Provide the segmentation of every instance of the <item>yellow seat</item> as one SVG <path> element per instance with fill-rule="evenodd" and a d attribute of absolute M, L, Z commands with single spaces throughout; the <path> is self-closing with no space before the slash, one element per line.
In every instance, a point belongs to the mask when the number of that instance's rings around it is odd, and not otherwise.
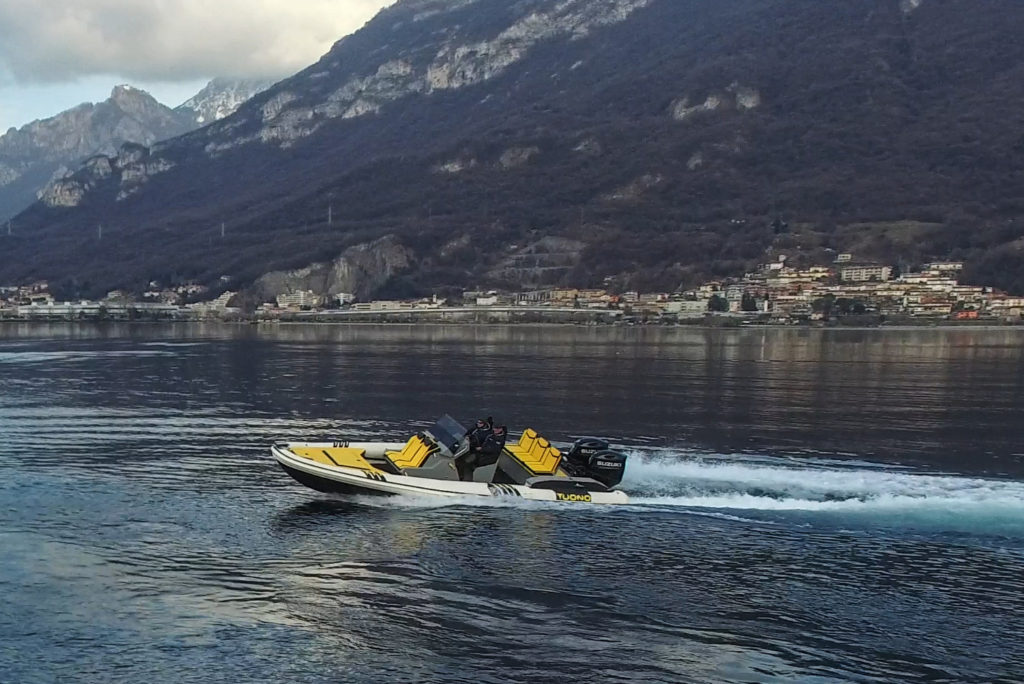
<path fill-rule="evenodd" d="M 551 445 L 547 440 L 541 437 L 533 430 L 528 428 L 520 438 L 517 444 L 505 447 L 507 451 L 526 468 L 535 475 L 555 475 L 561 460 L 561 454 L 559 450 Z"/>
<path fill-rule="evenodd" d="M 386 457 L 399 471 L 403 470 L 422 467 L 428 456 L 432 453 L 437 450 L 436 445 L 430 445 L 418 435 L 413 435 L 400 452 L 387 452 Z"/>
<path fill-rule="evenodd" d="M 323 465 L 352 468 L 369 471 L 376 470 L 365 458 L 365 450 L 353 448 L 335 447 L 297 447 L 290 450 L 298 456 L 312 460 Z"/>

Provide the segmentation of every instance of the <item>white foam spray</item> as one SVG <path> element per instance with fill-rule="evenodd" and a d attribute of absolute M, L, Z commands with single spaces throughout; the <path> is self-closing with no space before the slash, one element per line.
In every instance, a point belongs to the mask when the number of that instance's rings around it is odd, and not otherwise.
<path fill-rule="evenodd" d="M 687 457 L 653 456 L 635 452 L 628 463 L 623 488 L 630 493 L 632 502 L 639 504 L 714 509 L 851 513 L 917 514 L 986 516 L 1024 523 L 1024 482 L 935 474 L 917 474 L 900 469 L 849 467 L 816 467 L 812 460 L 805 465 L 733 461 Z"/>

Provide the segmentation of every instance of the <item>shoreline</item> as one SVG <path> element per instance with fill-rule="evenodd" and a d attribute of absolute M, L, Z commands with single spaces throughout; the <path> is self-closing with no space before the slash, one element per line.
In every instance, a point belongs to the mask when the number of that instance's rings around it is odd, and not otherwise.
<path fill-rule="evenodd" d="M 653 321 L 629 323 L 624 322 L 604 323 L 564 321 L 508 321 L 422 320 L 270 320 L 247 319 L 143 320 L 65 320 L 15 319 L 0 319 L 0 329 L 18 325 L 33 327 L 68 326 L 79 328 L 100 328 L 118 326 L 138 327 L 211 325 L 235 328 L 310 327 L 340 328 L 345 327 L 375 327 L 532 328 L 551 328 L 605 330 L 691 330 L 736 332 L 756 330 L 818 332 L 849 331 L 886 331 L 899 332 L 928 330 L 943 331 L 1024 331 L 1024 322 L 973 322 L 969 323 L 943 322 L 900 323 L 875 325 L 853 324 L 804 324 L 764 323 L 740 324 L 727 321 L 720 323 L 669 323 Z"/>

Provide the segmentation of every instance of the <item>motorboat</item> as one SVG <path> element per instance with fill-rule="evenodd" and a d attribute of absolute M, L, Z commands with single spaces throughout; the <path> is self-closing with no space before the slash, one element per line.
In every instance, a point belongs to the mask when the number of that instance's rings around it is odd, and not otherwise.
<path fill-rule="evenodd" d="M 629 497 L 617 488 L 625 474 L 626 455 L 610 449 L 608 441 L 596 438 L 580 438 L 564 453 L 531 428 L 525 429 L 514 443 L 506 443 L 495 463 L 477 467 L 466 481 L 460 479 L 456 461 L 469 451 L 469 432 L 452 417 L 445 415 L 432 426 L 413 435 L 405 442 L 280 442 L 272 445 L 271 453 L 281 467 L 299 483 L 321 492 L 398 495 L 422 495 L 448 497 L 507 497 L 538 501 L 598 504 L 624 504 Z"/>

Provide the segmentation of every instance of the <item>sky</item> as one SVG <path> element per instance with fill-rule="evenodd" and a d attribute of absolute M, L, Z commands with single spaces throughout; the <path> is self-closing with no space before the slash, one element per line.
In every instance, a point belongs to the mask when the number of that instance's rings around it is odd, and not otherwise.
<path fill-rule="evenodd" d="M 391 0 L 0 0 L 0 131 L 54 115 L 79 103 L 106 100 L 115 84 L 130 84 L 148 91 L 167 106 L 176 106 L 198 91 L 214 76 L 281 79 L 315 62 L 334 42 L 360 27 Z"/>

